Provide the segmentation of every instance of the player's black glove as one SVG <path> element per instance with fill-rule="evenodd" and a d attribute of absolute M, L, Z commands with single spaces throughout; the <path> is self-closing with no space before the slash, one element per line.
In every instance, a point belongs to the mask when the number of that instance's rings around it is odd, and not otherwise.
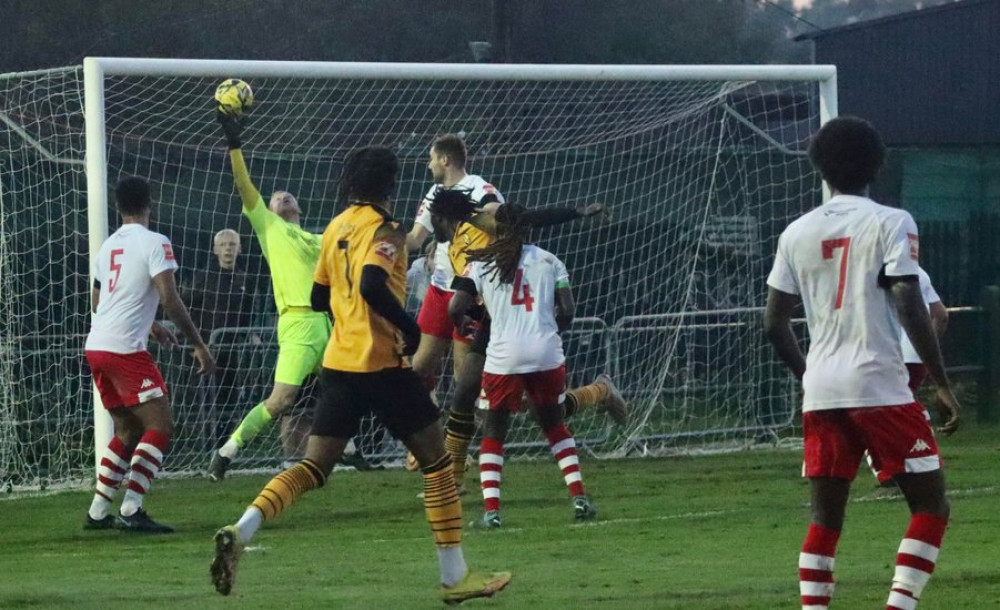
<path fill-rule="evenodd" d="M 238 149 L 242 148 L 241 136 L 243 131 L 243 116 L 238 116 L 216 109 L 216 120 L 221 126 L 226 138 L 228 149 Z"/>

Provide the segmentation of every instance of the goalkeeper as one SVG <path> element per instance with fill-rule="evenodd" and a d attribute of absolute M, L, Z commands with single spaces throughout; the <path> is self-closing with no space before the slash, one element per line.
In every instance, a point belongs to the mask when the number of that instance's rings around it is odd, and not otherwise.
<path fill-rule="evenodd" d="M 212 457 L 209 468 L 209 477 L 217 481 L 222 479 L 236 454 L 274 420 L 293 406 L 306 377 L 315 371 L 321 362 L 331 331 L 331 321 L 325 313 L 313 311 L 310 304 L 313 273 L 320 252 L 321 236 L 304 231 L 300 225 L 302 211 L 293 194 L 283 191 L 274 191 L 267 206 L 250 179 L 241 148 L 242 122 L 241 117 L 218 110 L 217 119 L 226 137 L 236 188 L 242 201 L 242 211 L 251 223 L 265 258 L 270 266 L 275 302 L 278 312 L 277 338 L 279 347 L 273 389 L 267 398 L 250 410 L 224 445 Z"/>

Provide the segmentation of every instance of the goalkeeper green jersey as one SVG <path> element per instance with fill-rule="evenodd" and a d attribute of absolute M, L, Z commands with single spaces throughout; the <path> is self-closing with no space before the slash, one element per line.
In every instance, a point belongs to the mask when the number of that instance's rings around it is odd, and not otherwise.
<path fill-rule="evenodd" d="M 321 236 L 307 232 L 298 225 L 287 222 L 269 209 L 261 198 L 256 206 L 249 210 L 243 206 L 243 212 L 249 220 L 256 234 L 259 243 L 270 268 L 276 306 L 280 316 L 291 308 L 310 308 L 314 269 L 320 253 Z"/>

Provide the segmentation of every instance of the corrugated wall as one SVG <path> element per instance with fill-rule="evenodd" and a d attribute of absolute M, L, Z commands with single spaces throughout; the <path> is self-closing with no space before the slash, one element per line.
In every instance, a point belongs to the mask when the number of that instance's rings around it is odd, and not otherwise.
<path fill-rule="evenodd" d="M 840 113 L 866 117 L 878 127 L 889 144 L 927 144 L 970 145 L 1000 143 L 1000 0 L 969 0 L 956 4 L 837 29 L 811 36 L 815 44 L 815 63 L 838 65 Z"/>

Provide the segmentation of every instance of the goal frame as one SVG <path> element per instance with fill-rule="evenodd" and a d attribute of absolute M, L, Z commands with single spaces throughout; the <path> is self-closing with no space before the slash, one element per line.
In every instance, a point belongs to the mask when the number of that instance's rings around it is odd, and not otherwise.
<path fill-rule="evenodd" d="M 89 57 L 83 60 L 86 145 L 86 172 L 89 242 L 89 260 L 93 260 L 108 235 L 109 220 L 108 213 L 107 147 L 105 125 L 105 76 L 167 76 L 264 78 L 268 77 L 332 79 L 511 81 L 816 81 L 819 87 L 819 117 L 821 125 L 838 115 L 837 96 L 837 68 L 832 65 L 607 65 L 509 64 L 431 64 L 380 62 L 330 62 Z M 112 420 L 101 404 L 99 394 L 94 391 L 94 448 L 95 470 L 99 469 L 101 457 L 113 434 Z M 824 184 L 824 200 L 829 196 Z"/>

